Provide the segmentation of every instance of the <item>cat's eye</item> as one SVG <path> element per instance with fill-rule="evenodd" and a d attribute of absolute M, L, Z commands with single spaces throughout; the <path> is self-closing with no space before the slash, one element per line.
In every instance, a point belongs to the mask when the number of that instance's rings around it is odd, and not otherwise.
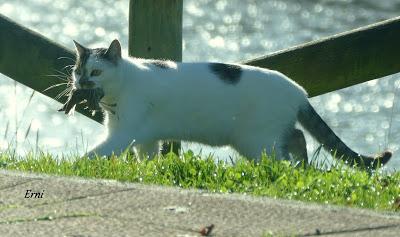
<path fill-rule="evenodd" d="M 96 69 L 95 69 L 91 71 L 90 76 L 99 76 L 102 72 L 102 70 Z"/>

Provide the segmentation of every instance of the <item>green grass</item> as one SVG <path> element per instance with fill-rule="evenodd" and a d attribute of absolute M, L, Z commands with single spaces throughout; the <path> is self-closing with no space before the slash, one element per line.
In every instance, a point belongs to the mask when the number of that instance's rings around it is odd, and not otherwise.
<path fill-rule="evenodd" d="M 179 157 L 171 153 L 163 157 L 158 157 L 152 160 L 141 160 L 132 156 L 114 157 L 107 159 L 75 159 L 71 158 L 55 159 L 51 155 L 42 154 L 38 156 L 28 155 L 23 158 L 18 158 L 7 153 L 0 154 L 0 168 L 4 169 L 44 173 L 65 176 L 75 176 L 108 179 L 130 182 L 138 182 L 148 184 L 155 184 L 188 188 L 197 188 L 219 193 L 244 193 L 257 196 L 267 196 L 271 197 L 366 208 L 381 210 L 399 211 L 400 201 L 400 172 L 389 174 L 378 172 L 368 172 L 349 168 L 339 162 L 328 170 L 322 170 L 312 166 L 295 168 L 287 162 L 265 157 L 258 163 L 242 159 L 231 165 L 224 162 L 217 162 L 211 157 L 201 158 L 189 151 Z"/>

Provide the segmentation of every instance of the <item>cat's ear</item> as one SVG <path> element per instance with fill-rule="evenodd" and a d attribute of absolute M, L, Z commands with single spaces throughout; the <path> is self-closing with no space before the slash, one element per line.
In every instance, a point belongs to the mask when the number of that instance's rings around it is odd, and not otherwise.
<path fill-rule="evenodd" d="M 120 42 L 116 39 L 111 42 L 111 43 L 105 54 L 106 58 L 115 63 L 117 63 L 120 58 L 121 60 L 121 46 Z"/>
<path fill-rule="evenodd" d="M 73 40 L 77 54 L 80 56 L 84 55 L 88 50 L 88 49 L 77 42 L 78 41 Z"/>

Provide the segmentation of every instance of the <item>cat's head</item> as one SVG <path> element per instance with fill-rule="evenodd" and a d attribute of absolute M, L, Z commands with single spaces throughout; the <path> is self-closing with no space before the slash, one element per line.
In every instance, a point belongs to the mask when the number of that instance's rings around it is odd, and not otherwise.
<path fill-rule="evenodd" d="M 103 48 L 89 49 L 74 41 L 76 52 L 76 63 L 73 69 L 72 77 L 73 83 L 75 88 L 80 89 L 94 89 L 99 88 L 107 90 L 114 82 L 116 74 L 116 69 L 121 59 L 121 46 L 119 40 L 114 40 L 108 48 Z"/>

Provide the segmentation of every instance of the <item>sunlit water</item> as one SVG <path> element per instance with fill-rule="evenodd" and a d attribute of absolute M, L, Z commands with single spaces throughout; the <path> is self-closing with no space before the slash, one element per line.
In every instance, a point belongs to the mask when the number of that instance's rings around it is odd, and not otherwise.
<path fill-rule="evenodd" d="M 203 0 L 184 0 L 183 32 L 183 61 L 213 61 L 236 62 L 266 54 L 298 44 L 310 41 L 396 16 L 400 9 L 400 2 L 395 0 L 387 1 L 365 0 L 356 1 L 346 0 L 331 1 L 327 0 L 311 1 Z M 6 149 L 10 146 L 18 148 L 19 152 L 25 152 L 38 148 L 56 154 L 66 153 L 81 154 L 102 138 L 103 127 L 78 114 L 69 117 L 57 112 L 60 104 L 37 93 L 30 99 L 32 93 L 31 89 L 15 84 L 12 80 L 0 74 L 0 149 Z M 399 95 L 396 90 L 400 85 L 400 76 L 398 74 L 310 99 L 320 114 L 341 138 L 352 148 L 363 153 L 374 153 L 388 148 L 394 152 L 394 157 L 388 167 L 400 169 L 400 156 L 395 152 L 399 149 L 400 131 Z M 74 47 L 71 39 L 75 39 L 90 47 L 105 46 L 115 38 L 120 38 L 126 52 L 128 39 L 128 0 L 119 1 L 107 0 L 80 1 L 76 0 L 16 0 L 12 1 L 0 0 L 0 13 L 70 48 Z M 226 148 L 214 150 L 190 144 L 189 148 L 202 149 L 203 153 L 215 152 L 218 156 L 226 157 L 233 152 Z M 310 157 L 318 146 L 311 139 L 307 137 Z"/>

